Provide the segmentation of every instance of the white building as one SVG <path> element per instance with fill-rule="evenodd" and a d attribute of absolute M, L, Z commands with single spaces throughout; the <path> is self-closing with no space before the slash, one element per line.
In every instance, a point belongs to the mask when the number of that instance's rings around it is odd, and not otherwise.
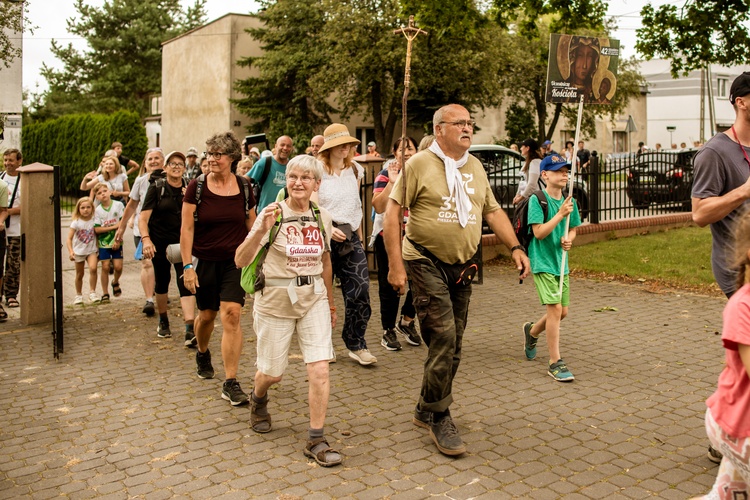
<path fill-rule="evenodd" d="M 668 60 L 659 59 L 641 62 L 640 72 L 647 81 L 649 93 L 647 99 L 648 132 L 647 145 L 653 149 L 658 142 L 667 150 L 673 143 L 679 149 L 684 142 L 688 148 L 697 143 L 703 143 L 712 136 L 710 105 L 712 100 L 714 111 L 714 132 L 720 132 L 730 128 L 735 118 L 734 110 L 729 102 L 729 91 L 734 78 L 742 72 L 750 70 L 750 66 L 742 66 L 728 67 L 714 64 L 710 66 L 710 74 L 712 98 L 707 85 L 703 85 L 703 107 L 701 84 L 706 71 L 696 70 L 691 72 L 686 76 L 673 79 L 670 73 L 670 64 Z M 701 118 L 703 118 L 703 136 L 701 136 Z"/>
<path fill-rule="evenodd" d="M 22 57 L 16 57 L 10 64 L 9 68 L 0 62 L 0 151 L 12 148 L 21 148 L 21 132 L 23 107 L 22 86 Z M 22 49 L 22 34 L 6 30 L 11 41 L 18 47 Z"/>

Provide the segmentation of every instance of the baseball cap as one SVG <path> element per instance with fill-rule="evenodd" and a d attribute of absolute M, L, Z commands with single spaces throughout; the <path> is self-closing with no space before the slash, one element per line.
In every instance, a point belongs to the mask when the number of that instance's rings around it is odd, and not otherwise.
<path fill-rule="evenodd" d="M 368 147 L 375 146 L 376 146 L 376 143 L 374 141 L 370 141 L 367 145 Z"/>
<path fill-rule="evenodd" d="M 543 142 L 542 146 L 544 146 L 545 147 L 551 145 L 555 141 L 547 140 Z"/>
<path fill-rule="evenodd" d="M 528 147 L 533 150 L 537 150 L 539 149 L 539 145 L 537 141 L 536 140 L 532 138 L 528 138 L 521 143 L 522 146 L 524 146 Z"/>
<path fill-rule="evenodd" d="M 195 147 L 190 147 L 187 152 L 186 157 L 190 157 L 193 156 L 198 157 L 198 155 L 197 151 Z"/>
<path fill-rule="evenodd" d="M 255 153 L 259 155 L 260 155 L 260 152 L 258 148 L 257 147 L 253 147 L 250 149 L 250 153 Z"/>
<path fill-rule="evenodd" d="M 540 172 L 545 170 L 550 171 L 556 171 L 563 167 L 571 167 L 562 156 L 554 154 L 544 158 L 540 165 Z"/>
<path fill-rule="evenodd" d="M 730 95 L 729 99 L 731 104 L 735 104 L 735 97 L 743 97 L 750 94 L 750 72 L 744 72 L 737 77 L 736 77 L 731 86 L 730 91 Z"/>
<path fill-rule="evenodd" d="M 165 163 L 163 164 L 167 165 L 173 157 L 177 157 L 182 159 L 183 162 L 185 162 L 186 158 L 184 154 L 178 151 L 173 151 L 168 154 L 165 158 Z"/>

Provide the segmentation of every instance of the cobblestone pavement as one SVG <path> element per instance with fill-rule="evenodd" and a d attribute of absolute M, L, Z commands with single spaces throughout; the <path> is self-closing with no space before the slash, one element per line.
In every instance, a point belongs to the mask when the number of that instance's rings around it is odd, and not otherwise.
<path fill-rule="evenodd" d="M 545 373 L 546 340 L 540 339 L 538 361 L 524 360 L 521 324 L 542 315 L 531 281 L 519 286 L 514 271 L 500 267 L 487 268 L 484 286 L 475 286 L 452 413 L 469 451 L 459 459 L 439 454 L 426 431 L 411 424 L 426 348 L 405 345 L 401 352 L 386 352 L 380 345 L 376 279 L 372 281 L 373 317 L 366 338 L 379 363 L 363 368 L 347 357 L 338 328 L 334 340 L 339 362 L 331 365 L 331 397 L 326 429 L 331 444 L 345 455 L 344 465 L 326 470 L 301 454 L 308 425 L 306 373 L 295 345 L 284 381 L 270 391 L 274 430 L 261 436 L 250 429 L 248 407 L 233 408 L 221 398 L 220 324 L 211 342 L 217 379 L 203 381 L 195 376 L 195 351 L 183 347 L 182 338 L 157 339 L 156 320 L 143 317 L 137 264 L 129 262 L 123 280 L 124 296 L 107 305 L 66 306 L 65 351 L 58 362 L 53 359 L 50 327 L 20 326 L 17 310 L 0 331 L 0 498 L 270 498 L 420 499 L 425 498 L 684 498 L 708 492 L 718 469 L 705 456 L 707 441 L 703 425 L 704 401 L 713 390 L 724 360 L 719 336 L 724 300 L 690 295 L 648 293 L 634 286 L 572 279 L 572 307 L 562 329 L 562 354 L 577 378 L 573 384 L 558 384 Z M 250 303 L 241 317 L 245 340 L 239 379 L 248 393 L 252 387 L 255 350 Z M 173 292 L 170 311 L 174 331 L 179 331 L 178 299 Z M 65 270 L 66 290 L 72 290 L 72 270 Z"/>

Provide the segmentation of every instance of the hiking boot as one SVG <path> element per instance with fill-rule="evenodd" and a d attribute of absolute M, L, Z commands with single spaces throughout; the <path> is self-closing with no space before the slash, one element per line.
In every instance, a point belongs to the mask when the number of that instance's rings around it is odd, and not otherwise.
<path fill-rule="evenodd" d="M 197 347 L 197 339 L 193 331 L 190 331 L 185 333 L 184 347 L 188 347 L 193 348 Z"/>
<path fill-rule="evenodd" d="M 158 326 L 157 329 L 157 336 L 160 338 L 171 338 L 171 333 L 170 328 L 168 324 L 163 322 L 164 321 L 160 321 Z"/>
<path fill-rule="evenodd" d="M 211 363 L 211 358 L 210 351 L 207 349 L 205 353 L 201 353 L 199 350 L 196 354 L 197 374 L 199 378 L 206 379 L 212 379 L 214 376 L 214 369 Z"/>
<path fill-rule="evenodd" d="M 533 326 L 533 322 L 528 322 L 523 325 L 522 329 L 524 336 L 524 349 L 525 355 L 528 360 L 533 360 L 536 356 L 536 347 L 538 338 L 532 336 L 530 332 Z"/>
<path fill-rule="evenodd" d="M 557 362 L 549 365 L 548 374 L 553 378 L 558 381 L 563 382 L 570 382 L 574 380 L 574 376 L 567 367 L 565 363 L 561 358 Z"/>
<path fill-rule="evenodd" d="M 450 415 L 449 411 L 446 411 L 445 415 L 435 421 L 435 414 L 433 414 L 433 419 L 430 428 L 430 435 L 440 452 L 449 456 L 454 456 L 462 454 L 466 452 L 466 448 Z"/>
<path fill-rule="evenodd" d="M 364 366 L 376 363 L 378 359 L 370 353 L 368 349 L 360 349 L 362 350 L 349 351 L 349 357 L 357 361 Z"/>
<path fill-rule="evenodd" d="M 403 315 L 396 325 L 396 330 L 403 336 L 407 343 L 414 346 L 418 346 L 422 344 L 422 340 L 416 329 L 415 324 L 415 320 L 413 320 L 406 325 L 402 325 Z"/>
<path fill-rule="evenodd" d="M 707 454 L 707 458 L 712 462 L 716 464 L 720 464 L 722 460 L 723 456 L 721 452 L 716 449 L 711 445 L 709 445 Z"/>
<path fill-rule="evenodd" d="M 426 429 L 430 429 L 432 422 L 432 417 L 433 413 L 430 411 L 420 410 L 418 404 L 414 411 L 413 423 L 418 426 Z"/>
<path fill-rule="evenodd" d="M 398 340 L 394 328 L 385 330 L 381 341 L 381 345 L 388 350 L 392 351 L 396 351 L 401 350 L 401 345 Z"/>
<path fill-rule="evenodd" d="M 223 383 L 222 398 L 229 401 L 234 406 L 246 405 L 249 401 L 248 395 L 242 391 L 239 382 L 235 379 L 228 379 Z"/>
<path fill-rule="evenodd" d="M 154 316 L 155 312 L 155 307 L 153 302 L 147 300 L 142 310 L 142 311 L 146 316 L 150 317 Z"/>

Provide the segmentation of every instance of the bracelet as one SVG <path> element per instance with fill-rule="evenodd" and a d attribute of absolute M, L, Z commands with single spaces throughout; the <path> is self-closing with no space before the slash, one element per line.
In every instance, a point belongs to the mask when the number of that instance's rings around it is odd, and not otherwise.
<path fill-rule="evenodd" d="M 336 307 L 334 306 L 330 306 L 330 311 L 331 313 L 335 313 L 336 311 Z"/>
<path fill-rule="evenodd" d="M 183 267 L 183 271 L 184 270 L 192 269 L 193 268 L 193 264 L 191 263 L 187 264 Z"/>
<path fill-rule="evenodd" d="M 143 235 L 145 236 L 141 236 L 141 240 L 143 240 L 147 238 L 150 239 L 150 236 L 148 235 Z"/>
<path fill-rule="evenodd" d="M 526 252 L 525 248 L 521 245 L 515 245 L 517 246 L 513 246 L 510 250 L 511 254 L 516 250 L 520 250 L 525 253 L 527 253 Z"/>

